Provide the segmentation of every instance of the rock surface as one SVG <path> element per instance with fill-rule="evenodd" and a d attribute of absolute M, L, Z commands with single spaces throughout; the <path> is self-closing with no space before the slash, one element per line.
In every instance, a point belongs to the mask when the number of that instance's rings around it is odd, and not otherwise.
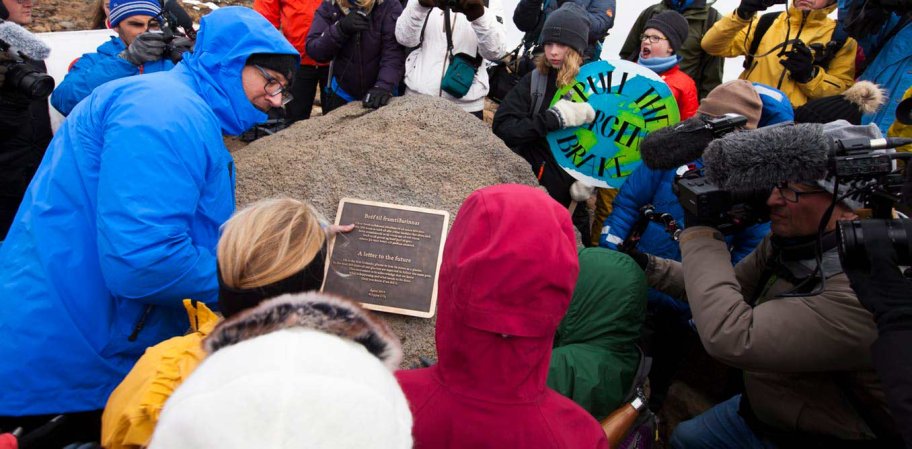
<path fill-rule="evenodd" d="M 363 109 L 360 104 L 350 104 L 327 115 L 300 122 L 274 135 L 260 139 L 234 153 L 237 169 L 237 201 L 239 207 L 260 199 L 284 195 L 309 201 L 330 220 L 334 220 L 340 199 L 346 197 L 445 210 L 451 213 L 451 224 L 462 201 L 473 191 L 484 186 L 505 183 L 537 185 L 528 163 L 508 149 L 491 131 L 489 126 L 440 98 L 416 95 L 393 99 L 389 105 L 375 111 Z M 434 337 L 434 320 L 379 313 L 391 325 L 402 340 L 406 367 L 416 362 L 419 355 L 435 358 Z"/>

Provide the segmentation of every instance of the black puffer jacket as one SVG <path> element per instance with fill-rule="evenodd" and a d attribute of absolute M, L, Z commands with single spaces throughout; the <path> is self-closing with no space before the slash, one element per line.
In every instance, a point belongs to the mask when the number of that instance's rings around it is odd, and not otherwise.
<path fill-rule="evenodd" d="M 24 102 L 19 94 L 6 85 L 0 91 L 0 242 L 4 239 L 28 185 L 41 161 L 52 136 L 47 99 Z M 45 63 L 39 61 L 28 62 L 42 73 L 46 73 Z"/>

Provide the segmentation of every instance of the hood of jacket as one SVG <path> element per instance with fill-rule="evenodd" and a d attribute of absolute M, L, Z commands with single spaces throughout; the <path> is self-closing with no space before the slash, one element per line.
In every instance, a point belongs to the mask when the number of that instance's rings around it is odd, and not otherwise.
<path fill-rule="evenodd" d="M 835 1 L 834 3 L 819 9 L 809 11 L 806 20 L 811 21 L 823 21 L 827 19 L 830 14 L 836 10 L 838 5 Z M 801 22 L 803 11 L 794 6 L 795 0 L 793 0 L 788 3 L 787 12 L 793 22 L 792 26 L 798 26 Z"/>
<path fill-rule="evenodd" d="M 554 341 L 554 347 L 585 343 L 608 349 L 617 348 L 628 348 L 636 342 L 640 335 L 640 328 L 645 316 L 647 286 L 644 271 L 626 254 L 602 248 L 584 248 L 579 253 L 580 272 L 568 311 L 559 325 Z"/>
<path fill-rule="evenodd" d="M 109 56 L 116 56 L 126 48 L 126 46 L 122 40 L 117 36 L 111 36 L 110 40 L 100 45 L 96 50 L 97 53 Z"/>
<path fill-rule="evenodd" d="M 544 392 L 554 332 L 567 309 L 578 272 L 575 237 L 568 211 L 541 190 L 521 185 L 499 185 L 478 190 L 469 196 L 461 207 L 446 242 L 440 274 L 436 339 L 439 362 L 436 372 L 440 382 L 453 392 L 487 401 L 508 402 L 526 402 L 534 400 Z"/>
<path fill-rule="evenodd" d="M 194 51 L 186 56 L 176 68 L 191 73 L 198 86 L 197 92 L 205 99 L 218 118 L 223 131 L 230 135 L 239 135 L 254 125 L 266 120 L 268 116 L 253 105 L 244 92 L 242 80 L 242 71 L 249 55 L 261 53 L 293 55 L 300 64 L 300 55 L 281 33 L 262 16 L 253 10 L 245 7 L 224 7 L 202 17 Z"/>

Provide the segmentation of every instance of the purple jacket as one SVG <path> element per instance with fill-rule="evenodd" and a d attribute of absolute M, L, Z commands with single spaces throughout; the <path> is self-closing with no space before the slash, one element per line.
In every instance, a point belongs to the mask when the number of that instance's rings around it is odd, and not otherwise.
<path fill-rule="evenodd" d="M 334 0 L 325 0 L 318 8 L 307 37 L 306 46 L 306 53 L 319 63 L 333 61 L 332 73 L 342 89 L 353 97 L 360 99 L 374 86 L 392 91 L 402 78 L 404 71 L 405 53 L 396 40 L 395 33 L 396 22 L 402 11 L 400 0 L 378 0 L 370 14 L 370 29 L 360 35 L 359 41 L 342 33 L 337 23 L 345 15 Z"/>

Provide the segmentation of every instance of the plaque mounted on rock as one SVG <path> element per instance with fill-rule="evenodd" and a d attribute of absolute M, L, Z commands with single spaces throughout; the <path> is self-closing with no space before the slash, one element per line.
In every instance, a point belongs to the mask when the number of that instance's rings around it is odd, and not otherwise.
<path fill-rule="evenodd" d="M 367 309 L 426 318 L 432 317 L 435 313 L 437 294 L 437 282 L 449 218 L 447 211 L 344 198 L 340 201 L 335 224 L 355 224 L 354 231 L 337 235 L 330 247 L 326 265 L 326 273 L 322 290 L 358 301 Z"/>

